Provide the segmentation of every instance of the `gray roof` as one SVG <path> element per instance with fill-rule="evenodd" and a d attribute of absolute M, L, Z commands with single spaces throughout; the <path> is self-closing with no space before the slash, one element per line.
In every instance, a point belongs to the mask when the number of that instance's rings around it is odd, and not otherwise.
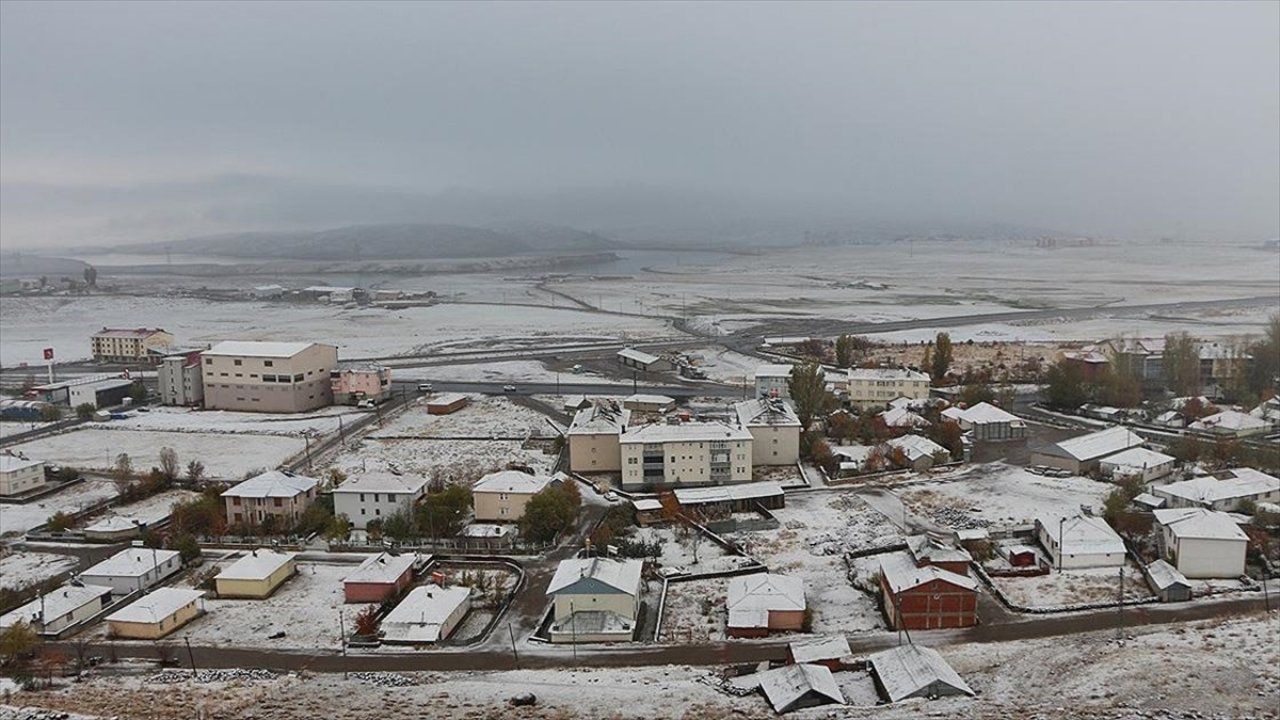
<path fill-rule="evenodd" d="M 319 480 L 278 470 L 271 470 L 248 479 L 223 492 L 221 496 L 259 498 L 276 497 L 289 498 L 306 492 L 318 486 Z"/>
<path fill-rule="evenodd" d="M 623 593 L 634 596 L 639 596 L 643 561 L 636 559 L 623 560 L 607 558 L 575 558 L 561 561 L 545 593 L 551 595 L 573 588 L 576 593 L 596 594 L 601 593 Z"/>
<path fill-rule="evenodd" d="M 973 696 L 974 692 L 936 651 L 930 648 L 912 645 L 905 645 L 870 655 L 869 662 L 889 702 L 898 702 L 909 698 L 963 694 Z"/>
<path fill-rule="evenodd" d="M 1175 585 L 1182 585 L 1189 588 L 1190 584 L 1184 575 L 1173 566 L 1164 560 L 1160 559 L 1146 566 L 1146 571 L 1151 582 L 1157 591 L 1163 591 Z"/>
<path fill-rule="evenodd" d="M 829 669 L 824 666 L 808 664 L 797 664 L 769 670 L 758 674 L 759 686 L 774 709 L 778 713 L 784 713 L 796 707 L 800 700 L 812 694 L 835 703 L 844 704 L 844 698 Z"/>
<path fill-rule="evenodd" d="M 1142 438 L 1124 427 L 1114 427 L 1062 441 L 1058 443 L 1038 448 L 1036 452 L 1053 456 L 1063 457 L 1083 462 L 1104 457 L 1132 447 L 1140 446 L 1144 442 Z"/>

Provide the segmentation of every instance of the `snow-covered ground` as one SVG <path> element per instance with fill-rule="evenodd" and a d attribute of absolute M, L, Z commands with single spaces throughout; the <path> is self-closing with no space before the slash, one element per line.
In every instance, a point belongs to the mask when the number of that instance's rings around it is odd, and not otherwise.
<path fill-rule="evenodd" d="M 187 501 L 199 497 L 200 493 L 194 491 L 177 489 L 167 491 L 134 503 L 114 507 L 99 517 L 92 519 L 89 523 L 113 517 L 117 517 L 140 521 L 146 524 L 156 523 L 168 517 L 174 504 Z"/>
<path fill-rule="evenodd" d="M 203 601 L 207 614 L 181 629 L 174 637 L 190 639 L 193 644 L 231 645 L 243 647 L 325 649 L 339 648 L 339 609 L 343 612 L 347 629 L 353 628 L 353 615 L 364 607 L 360 605 L 344 606 L 342 580 L 357 568 L 354 564 L 330 564 L 299 562 L 297 573 L 268 598 L 259 600 L 221 599 L 206 597 Z M 279 631 L 285 631 L 285 638 L 271 640 L 267 637 Z M 230 565 L 232 561 L 223 561 L 222 568 Z"/>
<path fill-rule="evenodd" d="M 311 431 L 325 434 L 339 431 L 339 415 L 347 424 L 369 412 L 346 406 L 332 406 L 302 414 L 274 414 L 224 411 L 218 410 L 207 411 L 176 407 L 157 406 L 146 412 L 131 412 L 126 418 L 102 423 L 88 423 L 86 427 L 147 431 L 210 433 L 231 433 L 296 436 L 301 433 Z"/>
<path fill-rule="evenodd" d="M 1028 473 L 1022 468 L 1001 463 L 992 463 L 962 469 L 936 482 L 917 484 L 898 492 L 913 513 L 943 525 L 954 527 L 965 524 L 961 517 L 996 526 L 1031 525 L 1038 514 L 1049 517 L 1070 516 L 1079 513 L 1081 504 L 1098 509 L 1113 486 L 1082 477 L 1050 478 Z"/>
<path fill-rule="evenodd" d="M 992 581 L 1014 603 L 1028 607 L 1050 607 L 1115 601 L 1120 592 L 1121 582 L 1118 568 L 1082 568 L 1059 571 L 1055 570 L 1046 575 L 1030 577 L 993 577 Z M 1139 568 L 1131 562 L 1126 565 L 1123 583 L 1123 597 L 1127 600 L 1150 598 L 1151 592 Z"/>
<path fill-rule="evenodd" d="M 748 559 L 726 554 L 720 546 L 704 538 L 698 543 L 696 563 L 691 543 L 692 535 L 682 542 L 673 528 L 666 526 L 638 528 L 631 539 L 648 543 L 662 541 L 662 552 L 657 561 L 665 568 L 679 568 L 694 574 L 723 571 L 740 567 Z"/>
<path fill-rule="evenodd" d="M 51 424 L 44 422 L 26 422 L 6 421 L 0 423 L 0 438 L 2 438 L 43 428 Z"/>
<path fill-rule="evenodd" d="M 557 372 L 546 368 L 541 362 L 534 360 L 519 360 L 408 368 L 395 371 L 395 378 L 418 381 L 457 382 L 497 382 L 551 384 L 558 382 L 565 384 L 611 384 L 621 382 L 615 378 L 610 378 L 587 372 L 578 374 L 571 372 Z"/>
<path fill-rule="evenodd" d="M 69 513 L 79 511 L 98 502 L 118 495 L 115 485 L 109 480 L 91 478 L 52 495 L 46 496 L 37 501 L 20 505 L 0 504 L 0 536 L 19 535 L 47 521 L 51 516 L 60 511 Z"/>
<path fill-rule="evenodd" d="M 690 643 L 725 640 L 726 634 L 726 601 L 730 578 L 709 578 L 669 583 L 663 611 L 663 619 L 658 641 L 664 643 Z"/>
<path fill-rule="evenodd" d="M 0 589 L 21 589 L 45 581 L 77 566 L 77 560 L 71 556 L 47 553 L 25 552 L 7 553 L 0 558 Z"/>
<path fill-rule="evenodd" d="M 708 379 L 729 384 L 753 383 L 756 369 L 765 362 L 737 352 L 718 347 L 710 346 L 686 351 L 688 355 L 700 357 L 702 361 L 698 367 L 704 371 Z"/>
<path fill-rule="evenodd" d="M 549 472 L 555 462 L 556 456 L 537 449 L 525 449 L 519 441 L 383 439 L 365 438 L 352 448 L 334 458 L 332 465 L 348 473 L 389 469 L 394 467 L 400 472 L 426 476 L 442 473 L 458 472 L 477 475 L 501 469 L 509 463 L 528 465 L 537 472 Z"/>
<path fill-rule="evenodd" d="M 106 471 L 113 467 L 119 453 L 128 453 L 136 470 L 143 471 L 158 463 L 158 455 L 163 446 L 176 450 L 182 467 L 192 460 L 201 460 L 209 477 L 238 479 L 250 470 L 275 467 L 292 455 L 304 449 L 304 439 L 300 437 L 220 433 L 204 433 L 96 428 L 82 428 L 18 444 L 11 448 L 31 457 L 86 470 Z"/>
<path fill-rule="evenodd" d="M 456 412 L 444 415 L 428 415 L 424 402 L 418 402 L 369 436 L 376 438 L 401 436 L 452 437 L 553 437 L 557 432 L 550 419 L 538 412 L 517 404 L 506 398 L 471 395 L 469 404 Z"/>

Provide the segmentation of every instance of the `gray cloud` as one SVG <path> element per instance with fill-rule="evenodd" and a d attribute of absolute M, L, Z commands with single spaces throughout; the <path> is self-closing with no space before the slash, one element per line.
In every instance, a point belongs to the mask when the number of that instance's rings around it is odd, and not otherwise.
<path fill-rule="evenodd" d="M 1280 234 L 1280 5 L 1273 3 L 532 4 L 8 3 L 0 4 L 0 237 L 8 244 L 79 243 L 242 227 L 406 220 L 405 199 L 458 187 L 537 199 L 572 189 L 644 187 L 665 193 L 738 197 L 745 216 L 767 197 L 769 212 L 899 220 L 1004 221 L 1080 232 L 1143 236 L 1176 234 L 1213 240 L 1255 239 Z M 249 199 L 190 189 L 225 185 L 222 176 L 257 177 L 286 196 L 341 211 L 308 217 L 306 202 L 272 210 L 274 190 Z M 367 201 L 334 204 L 316 187 L 347 190 Z"/>

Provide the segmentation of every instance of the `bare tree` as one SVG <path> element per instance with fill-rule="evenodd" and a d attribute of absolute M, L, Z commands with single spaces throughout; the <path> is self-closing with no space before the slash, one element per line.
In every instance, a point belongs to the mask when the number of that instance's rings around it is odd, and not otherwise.
<path fill-rule="evenodd" d="M 172 447 L 161 447 L 159 454 L 160 470 L 162 474 L 167 481 L 172 481 L 177 478 L 180 470 L 180 465 L 177 453 Z"/>
<path fill-rule="evenodd" d="M 114 467 L 112 473 L 112 477 L 118 492 L 121 496 L 127 494 L 134 481 L 134 469 L 131 459 L 127 453 L 120 453 L 116 458 Z"/>
<path fill-rule="evenodd" d="M 192 459 L 194 460 L 189 461 L 186 467 L 187 477 L 192 484 L 197 484 L 205 477 L 205 467 L 201 461 Z"/>

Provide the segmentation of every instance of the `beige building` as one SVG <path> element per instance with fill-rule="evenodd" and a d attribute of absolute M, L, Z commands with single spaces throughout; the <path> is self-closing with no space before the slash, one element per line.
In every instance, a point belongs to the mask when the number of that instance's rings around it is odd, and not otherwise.
<path fill-rule="evenodd" d="M 622 466 L 622 488 L 630 490 L 653 485 L 712 485 L 750 481 L 752 477 L 753 438 L 748 430 L 717 422 L 690 422 L 673 424 L 656 424 L 630 429 L 620 436 L 619 443 Z"/>
<path fill-rule="evenodd" d="M 123 608 L 107 616 L 106 621 L 109 636 L 120 638 L 141 639 L 158 639 L 171 633 L 200 615 L 203 609 L 198 605 L 204 591 L 165 587 L 158 589 Z"/>
<path fill-rule="evenodd" d="M 261 599 L 269 596 L 281 585 L 296 573 L 296 555 L 292 553 L 282 552 L 260 548 L 252 551 L 221 571 L 215 578 L 215 586 L 218 597 Z"/>
<path fill-rule="evenodd" d="M 801 423 L 793 408 L 780 398 L 765 398 L 738 402 L 734 406 L 739 426 L 748 430 L 752 438 L 752 465 L 795 465 L 799 460 L 799 442 L 801 431 Z"/>
<path fill-rule="evenodd" d="M 550 477 L 530 475 L 516 470 L 506 470 L 486 475 L 473 486 L 473 498 L 475 522 L 515 522 L 523 517 L 526 505 L 533 496 L 547 487 L 553 481 Z"/>
<path fill-rule="evenodd" d="M 202 353 L 204 404 L 207 409 L 287 413 L 307 411 L 332 404 L 331 372 L 337 367 L 337 350 L 334 346 L 315 343 L 240 341 L 225 341 Z"/>
<path fill-rule="evenodd" d="M 172 346 L 175 338 L 169 333 L 161 329 L 138 328 L 134 329 L 104 328 L 91 336 L 91 344 L 94 360 L 100 362 L 110 362 L 133 363 L 146 362 L 150 360 L 152 350 L 160 351 Z"/>
<path fill-rule="evenodd" d="M 96 616 L 107 607 L 113 591 L 111 587 L 103 585 L 66 585 L 46 594 L 10 612 L 0 616 L 0 630 L 22 622 L 29 624 L 33 631 L 43 635 L 54 635 Z"/>
<path fill-rule="evenodd" d="M 847 371 L 846 390 L 849 402 L 856 406 L 887 406 L 896 398 L 903 397 L 913 400 L 925 399 L 929 396 L 930 376 L 926 373 L 904 369 L 880 368 L 852 368 Z"/>
<path fill-rule="evenodd" d="M 619 438 L 625 431 L 632 412 L 612 401 L 602 401 L 577 412 L 567 432 L 571 471 L 580 473 L 603 472 L 618 472 L 621 468 Z"/>
<path fill-rule="evenodd" d="M 8 496 L 17 495 L 31 491 L 45 484 L 44 461 L 32 460 L 6 454 L 0 454 L 0 496 Z"/>
<path fill-rule="evenodd" d="M 261 526 L 270 516 L 277 530 L 282 531 L 296 523 L 302 514 L 318 496 L 319 480 L 278 470 L 272 470 L 246 480 L 223 492 L 227 521 L 229 525 Z"/>
<path fill-rule="evenodd" d="M 202 362 L 198 350 L 189 353 L 173 354 L 163 357 L 157 369 L 158 387 L 162 404 L 181 406 L 200 406 L 204 400 L 202 368 Z"/>
<path fill-rule="evenodd" d="M 561 561 L 546 593 L 553 598 L 553 620 L 548 632 L 552 642 L 604 642 L 632 640 L 639 603 L 643 562 L 637 559 L 622 560 L 607 558 L 577 558 Z"/>

